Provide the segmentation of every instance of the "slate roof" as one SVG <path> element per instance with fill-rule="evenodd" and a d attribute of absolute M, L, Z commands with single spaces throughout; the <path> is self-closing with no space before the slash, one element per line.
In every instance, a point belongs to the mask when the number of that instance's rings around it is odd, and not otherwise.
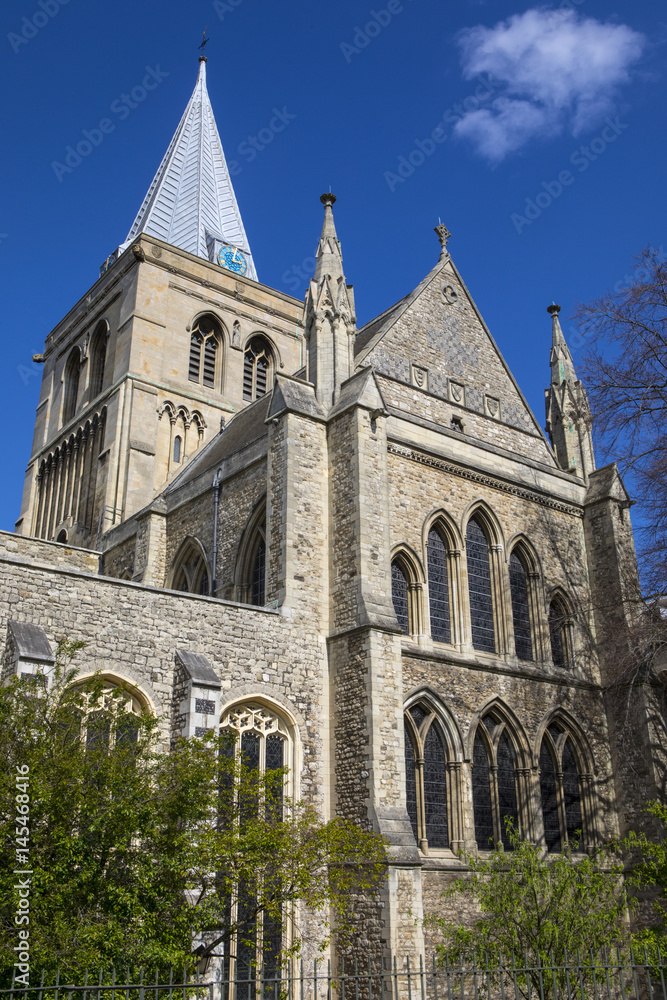
<path fill-rule="evenodd" d="M 216 238 L 242 249 L 248 257 L 248 277 L 258 280 L 213 113 L 206 85 L 206 62 L 201 60 L 196 86 L 177 129 L 124 243 L 122 250 L 142 232 L 210 261 L 208 238 Z"/>

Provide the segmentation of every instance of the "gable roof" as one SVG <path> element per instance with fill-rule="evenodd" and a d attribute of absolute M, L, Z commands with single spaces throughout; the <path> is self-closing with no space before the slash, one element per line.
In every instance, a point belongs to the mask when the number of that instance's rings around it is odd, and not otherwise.
<path fill-rule="evenodd" d="M 142 232 L 210 261 L 209 242 L 214 239 L 239 247 L 248 257 L 248 276 L 257 280 L 257 275 L 223 151 L 206 85 L 206 60 L 201 58 L 197 83 L 182 118 L 121 249 L 125 248 Z"/>

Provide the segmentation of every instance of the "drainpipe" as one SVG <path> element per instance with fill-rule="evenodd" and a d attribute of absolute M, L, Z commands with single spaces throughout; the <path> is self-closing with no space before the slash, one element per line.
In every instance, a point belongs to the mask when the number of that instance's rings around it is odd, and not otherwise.
<path fill-rule="evenodd" d="M 222 470 L 218 468 L 213 481 L 214 512 L 213 531 L 213 546 L 212 569 L 210 587 L 210 596 L 215 596 L 216 588 L 216 577 L 218 550 L 217 532 L 218 526 L 218 518 L 220 494 L 220 487 L 222 476 Z"/>

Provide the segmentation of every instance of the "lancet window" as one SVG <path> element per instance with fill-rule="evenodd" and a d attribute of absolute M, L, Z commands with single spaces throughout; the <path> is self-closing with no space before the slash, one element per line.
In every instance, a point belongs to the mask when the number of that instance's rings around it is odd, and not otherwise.
<path fill-rule="evenodd" d="M 398 561 L 394 560 L 391 566 L 392 597 L 394 609 L 399 626 L 402 632 L 407 635 L 410 631 L 409 608 L 408 581 L 404 572 Z"/>
<path fill-rule="evenodd" d="M 212 316 L 202 316 L 198 320 L 191 334 L 188 373 L 189 380 L 210 388 L 221 388 L 222 376 L 221 354 L 222 350 L 222 335 L 219 325 Z"/>
<path fill-rule="evenodd" d="M 81 357 L 81 352 L 77 346 L 70 354 L 65 367 L 64 380 L 64 392 L 62 416 L 63 424 L 68 423 L 74 417 L 77 407 L 79 388 Z"/>
<path fill-rule="evenodd" d="M 466 534 L 466 547 L 472 642 L 475 649 L 492 653 L 496 651 L 494 615 L 488 538 L 479 522 L 474 516 L 468 523 Z"/>
<path fill-rule="evenodd" d="M 171 580 L 170 589 L 201 595 L 209 595 L 210 583 L 206 559 L 203 548 L 195 538 L 188 538 L 182 545 L 175 559 L 171 574 Z"/>
<path fill-rule="evenodd" d="M 451 629 L 448 560 L 447 547 L 441 535 L 436 529 L 432 529 L 428 535 L 427 551 L 428 565 L 428 587 L 431 636 L 436 642 L 451 643 Z"/>
<path fill-rule="evenodd" d="M 533 650 L 531 615 L 530 608 L 530 599 L 527 572 L 521 559 L 514 550 L 510 556 L 509 571 L 510 589 L 514 635 L 515 649 L 518 660 L 530 661 L 534 659 Z"/>
<path fill-rule="evenodd" d="M 579 771 L 574 745 L 571 737 L 560 724 L 554 722 L 547 729 L 543 738 L 540 753 L 540 783 L 542 810 L 546 847 L 551 852 L 559 852 L 566 843 L 582 842 L 584 833 Z"/>
<path fill-rule="evenodd" d="M 552 660 L 555 666 L 566 668 L 572 667 L 574 660 L 573 625 L 572 615 L 563 598 L 558 594 L 550 603 L 548 616 L 548 620 Z"/>
<path fill-rule="evenodd" d="M 90 351 L 90 398 L 93 399 L 102 391 L 104 380 L 106 360 L 107 342 L 107 330 L 106 323 L 101 323 L 96 330 L 92 340 Z"/>
<path fill-rule="evenodd" d="M 238 996 L 255 997 L 261 971 L 265 980 L 279 976 L 279 963 L 284 933 L 284 921 L 266 913 L 258 920 L 253 917 L 257 887 L 249 883 L 233 885 L 226 900 L 227 921 L 241 925 L 225 950 L 223 978 L 239 983 Z M 229 734 L 230 740 L 224 752 L 233 757 L 250 771 L 267 776 L 289 766 L 291 762 L 291 743 L 289 729 L 282 717 L 266 705 L 258 702 L 249 702 L 230 709 L 223 717 L 220 732 Z M 256 816 L 268 808 L 266 803 L 254 797 L 245 802 L 238 802 L 239 822 L 243 823 L 245 816 Z M 271 808 L 281 807 L 283 791 L 289 780 L 289 774 L 276 775 L 277 784 L 272 793 Z"/>
<path fill-rule="evenodd" d="M 272 352 L 266 340 L 259 335 L 251 339 L 246 348 L 244 354 L 243 381 L 243 400 L 252 401 L 259 398 L 265 394 L 267 390 L 270 369 L 272 361 Z"/>
<path fill-rule="evenodd" d="M 420 703 L 411 707 L 405 718 L 406 804 L 415 838 L 422 851 L 427 852 L 429 848 L 446 848 L 450 846 L 450 801 L 451 797 L 446 742 L 435 713 L 427 706 Z"/>
<path fill-rule="evenodd" d="M 512 848 L 507 832 L 506 820 L 511 819 L 516 829 L 518 825 L 516 777 L 515 771 L 516 751 L 503 719 L 490 712 L 478 724 L 473 747 L 473 768 L 472 772 L 473 804 L 476 843 L 480 850 L 490 850 L 494 844 L 502 843 L 506 851 Z"/>

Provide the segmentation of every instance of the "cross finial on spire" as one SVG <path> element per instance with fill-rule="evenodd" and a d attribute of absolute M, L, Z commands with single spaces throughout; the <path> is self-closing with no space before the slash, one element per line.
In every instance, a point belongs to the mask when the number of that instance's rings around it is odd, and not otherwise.
<path fill-rule="evenodd" d="M 206 62 L 207 58 L 205 55 L 205 48 L 207 44 L 210 40 L 206 35 L 207 27 L 205 27 L 203 34 L 203 40 L 199 47 L 202 51 L 202 55 L 198 58 L 200 62 Z"/>
<path fill-rule="evenodd" d="M 441 260 L 448 254 L 447 245 L 447 240 L 451 237 L 451 233 L 444 224 L 440 223 L 435 227 L 434 231 L 438 237 L 441 245 Z"/>

